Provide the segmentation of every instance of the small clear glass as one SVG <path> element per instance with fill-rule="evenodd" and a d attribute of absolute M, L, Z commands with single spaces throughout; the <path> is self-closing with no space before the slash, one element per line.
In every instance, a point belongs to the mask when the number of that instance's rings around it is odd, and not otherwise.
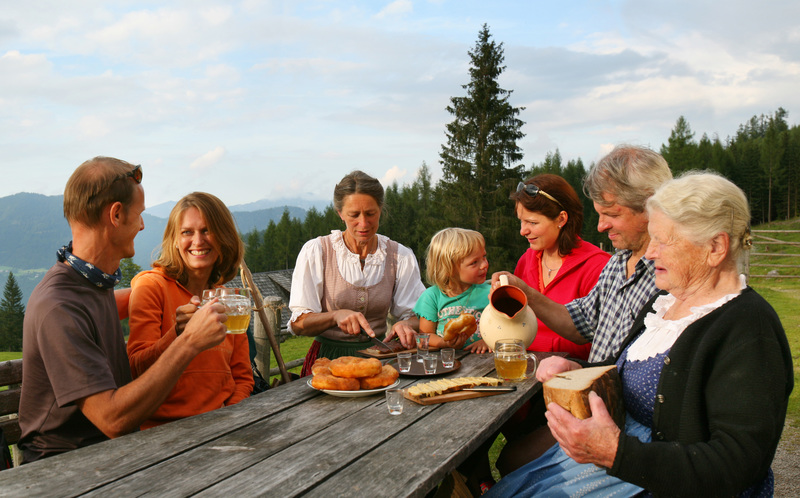
<path fill-rule="evenodd" d="M 391 415 L 398 415 L 402 414 L 403 410 L 403 391 L 399 389 L 390 389 L 385 391 L 387 407 Z"/>
<path fill-rule="evenodd" d="M 423 365 L 425 374 L 435 374 L 439 360 L 438 355 L 433 353 L 429 353 L 423 357 Z"/>
<path fill-rule="evenodd" d="M 420 334 L 416 334 L 417 352 L 417 361 L 422 362 L 424 356 L 428 353 L 429 349 L 429 334 L 418 333 Z"/>
<path fill-rule="evenodd" d="M 440 351 L 441 355 L 442 364 L 444 368 L 453 368 L 454 364 L 455 356 L 455 352 L 454 348 L 444 348 Z"/>
<path fill-rule="evenodd" d="M 410 353 L 399 353 L 397 356 L 398 365 L 400 373 L 406 373 L 411 370 L 412 354 Z"/>

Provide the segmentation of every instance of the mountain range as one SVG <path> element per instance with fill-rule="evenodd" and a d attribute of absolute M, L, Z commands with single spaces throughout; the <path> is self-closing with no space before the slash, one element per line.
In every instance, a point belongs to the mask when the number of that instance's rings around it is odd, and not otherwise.
<path fill-rule="evenodd" d="M 63 215 L 63 196 L 48 196 L 32 193 L 20 193 L 0 198 L 0 284 L 4 287 L 9 271 L 13 271 L 23 293 L 25 302 L 45 272 L 56 260 L 56 250 L 70 241 L 70 229 Z M 257 202 L 229 207 L 242 234 L 266 229 L 270 221 L 279 222 L 284 210 L 288 210 L 290 217 L 303 220 L 307 212 L 305 208 L 287 204 L 291 200 L 273 201 L 266 200 Z M 142 215 L 145 227 L 135 238 L 136 254 L 132 260 L 142 268 L 149 268 L 161 242 L 168 215 L 175 202 L 168 202 L 147 209 Z M 313 207 L 323 211 L 327 205 L 321 202 L 299 201 L 309 208 Z"/>

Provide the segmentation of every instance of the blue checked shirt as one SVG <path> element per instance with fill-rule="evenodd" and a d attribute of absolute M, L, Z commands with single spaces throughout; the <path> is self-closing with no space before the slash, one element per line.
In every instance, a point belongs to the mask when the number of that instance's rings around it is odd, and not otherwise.
<path fill-rule="evenodd" d="M 616 355 L 629 332 L 635 318 L 643 307 L 658 291 L 655 285 L 654 262 L 643 257 L 637 262 L 634 272 L 630 278 L 626 278 L 626 264 L 632 254 L 631 250 L 620 250 L 615 253 L 603 269 L 595 286 L 586 296 L 574 300 L 566 304 L 566 308 L 577 329 L 582 336 L 592 342 L 588 362 L 599 362 L 610 356 Z"/>

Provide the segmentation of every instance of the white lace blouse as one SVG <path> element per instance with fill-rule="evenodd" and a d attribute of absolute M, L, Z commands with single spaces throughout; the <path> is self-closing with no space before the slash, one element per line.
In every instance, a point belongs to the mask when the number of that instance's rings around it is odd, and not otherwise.
<path fill-rule="evenodd" d="M 322 311 L 321 302 L 322 298 L 324 273 L 322 243 L 316 238 L 305 243 L 298 256 L 292 279 L 289 307 L 293 313 L 288 326 L 292 332 L 292 323 L 303 313 L 318 313 Z M 383 278 L 388 237 L 378 234 L 378 249 L 367 256 L 362 270 L 359 255 L 351 252 L 345 245 L 340 230 L 333 230 L 331 240 L 341 275 L 350 284 L 366 287 L 376 284 Z M 400 320 L 405 320 L 414 316 L 413 307 L 425 288 L 421 280 L 419 266 L 412 250 L 398 243 L 397 289 L 393 298 L 390 314 Z"/>
<path fill-rule="evenodd" d="M 663 318 L 666 312 L 676 301 L 675 297 L 670 294 L 663 295 L 657 298 L 653 305 L 653 313 L 649 313 L 644 320 L 645 330 L 628 348 L 627 359 L 633 361 L 642 361 L 655 356 L 668 350 L 687 327 L 697 320 L 708 314 L 739 295 L 746 286 L 746 281 L 744 275 L 740 275 L 741 287 L 739 292 L 728 294 L 714 302 L 704 305 L 691 308 L 691 314 L 677 320 L 667 320 Z"/>

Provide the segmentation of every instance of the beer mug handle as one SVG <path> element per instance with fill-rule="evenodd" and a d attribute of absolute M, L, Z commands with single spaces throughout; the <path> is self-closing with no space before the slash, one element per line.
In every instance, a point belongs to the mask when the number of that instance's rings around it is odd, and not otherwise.
<path fill-rule="evenodd" d="M 534 353 L 526 353 L 526 356 L 528 360 L 532 360 L 533 362 L 533 368 L 530 373 L 529 377 L 535 378 L 535 375 L 538 368 L 538 359 Z"/>

